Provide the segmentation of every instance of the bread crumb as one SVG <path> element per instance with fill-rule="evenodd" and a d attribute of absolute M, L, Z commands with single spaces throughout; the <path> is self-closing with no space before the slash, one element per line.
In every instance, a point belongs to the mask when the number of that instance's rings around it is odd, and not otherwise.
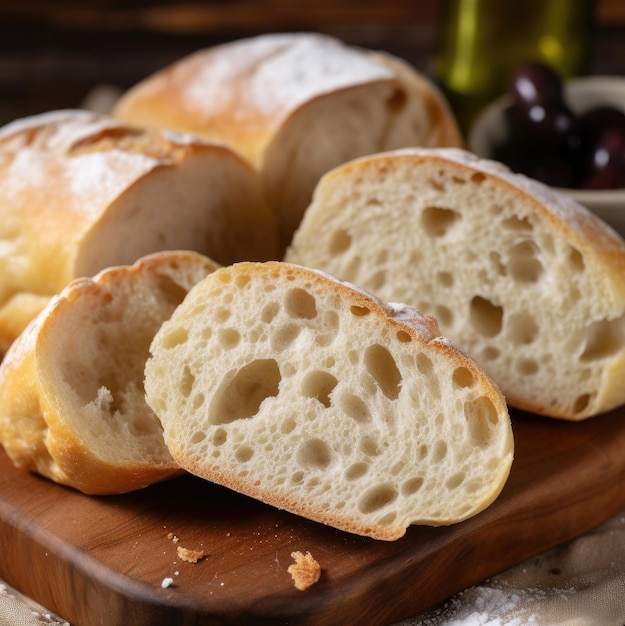
<path fill-rule="evenodd" d="M 295 560 L 295 563 L 289 566 L 287 571 L 292 577 L 296 588 L 301 591 L 305 590 L 314 584 L 319 580 L 321 573 L 321 568 L 319 564 L 308 551 L 304 554 L 298 551 L 293 551 L 290 556 Z"/>
<path fill-rule="evenodd" d="M 181 546 L 177 546 L 177 553 L 179 558 L 185 561 L 193 563 L 196 563 L 207 555 L 202 551 L 188 549 Z"/>
<path fill-rule="evenodd" d="M 178 543 L 179 539 L 179 538 L 172 533 L 168 533 L 167 538 L 175 543 Z"/>
<path fill-rule="evenodd" d="M 165 577 L 167 578 L 164 578 L 161 584 L 161 587 L 164 589 L 169 587 L 173 585 L 174 581 L 173 578 L 169 577 Z"/>

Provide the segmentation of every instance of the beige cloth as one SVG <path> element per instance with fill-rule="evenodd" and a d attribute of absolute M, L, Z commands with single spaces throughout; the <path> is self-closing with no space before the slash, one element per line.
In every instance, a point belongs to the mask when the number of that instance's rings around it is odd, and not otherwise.
<path fill-rule="evenodd" d="M 398 626 L 625 626 L 625 509 L 598 528 L 576 539 L 526 561 L 476 586 L 459 593 L 439 606 L 401 622 Z M 54 615 L 0 581 L 0 626 L 18 626 L 67 625 L 65 621 Z"/>
<path fill-rule="evenodd" d="M 441 605 L 403 622 L 401 626 L 575 626 L 625 626 L 625 509 L 598 528 L 578 538 L 526 561 L 478 585 L 457 594 Z"/>

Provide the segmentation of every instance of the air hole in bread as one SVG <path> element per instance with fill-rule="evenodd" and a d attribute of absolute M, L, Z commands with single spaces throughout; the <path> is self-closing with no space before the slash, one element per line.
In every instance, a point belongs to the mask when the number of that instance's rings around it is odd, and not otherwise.
<path fill-rule="evenodd" d="M 232 312 L 230 308 L 219 307 L 214 313 L 215 320 L 219 323 L 225 323 L 231 316 Z"/>
<path fill-rule="evenodd" d="M 523 375 L 530 376 L 535 374 L 539 371 L 539 367 L 538 363 L 535 359 L 529 358 L 523 358 L 525 359 L 520 359 L 517 365 L 519 373 Z"/>
<path fill-rule="evenodd" d="M 482 359 L 486 362 L 493 361 L 497 360 L 500 356 L 500 349 L 494 346 L 486 346 L 482 351 Z"/>
<path fill-rule="evenodd" d="M 257 414 L 261 404 L 266 398 L 278 396 L 281 375 L 277 362 L 272 359 L 258 359 L 249 363 L 237 371 L 226 375 L 214 394 L 209 411 L 209 421 L 213 424 L 226 424 L 241 419 L 250 418 Z"/>
<path fill-rule="evenodd" d="M 242 273 L 238 273 L 236 276 L 235 282 L 236 286 L 240 288 L 244 288 L 250 281 L 250 277 L 248 274 Z"/>
<path fill-rule="evenodd" d="M 472 373 L 468 368 L 464 367 L 458 367 L 454 370 L 452 379 L 455 385 L 461 388 L 469 388 L 473 386 L 474 382 L 474 377 Z"/>
<path fill-rule="evenodd" d="M 367 307 L 363 307 L 355 305 L 351 305 L 353 306 L 350 306 L 350 311 L 354 316 L 358 317 L 362 317 L 367 315 L 370 314 L 371 310 Z"/>
<path fill-rule="evenodd" d="M 581 252 L 575 248 L 571 247 L 569 255 L 569 264 L 572 270 L 580 273 L 584 271 L 585 267 L 585 263 L 584 258 Z"/>
<path fill-rule="evenodd" d="M 299 484 L 303 482 L 304 476 L 305 475 L 303 471 L 297 471 L 292 474 L 291 478 L 291 482 L 294 484 Z"/>
<path fill-rule="evenodd" d="M 508 333 L 512 342 L 518 345 L 528 345 L 534 342 L 538 336 L 539 331 L 539 327 L 533 316 L 526 312 L 511 315 L 507 322 Z"/>
<path fill-rule="evenodd" d="M 390 525 L 394 523 L 397 517 L 397 513 L 393 511 L 391 511 L 378 520 L 378 524 L 382 526 L 386 526 Z"/>
<path fill-rule="evenodd" d="M 583 394 L 576 399 L 573 409 L 574 413 L 580 413 L 585 410 L 588 406 L 591 398 L 590 394 Z"/>
<path fill-rule="evenodd" d="M 385 264 L 388 260 L 388 250 L 384 249 L 383 249 L 378 252 L 378 253 L 375 260 L 377 265 L 381 265 Z"/>
<path fill-rule="evenodd" d="M 163 337 L 160 345 L 166 349 L 172 349 L 179 345 L 183 344 L 188 341 L 189 337 L 187 331 L 182 328 L 174 328 Z"/>
<path fill-rule="evenodd" d="M 190 370 L 188 366 L 185 365 L 183 369 L 181 378 L 180 383 L 180 392 L 185 398 L 190 396 L 195 381 L 195 377 Z"/>
<path fill-rule="evenodd" d="M 329 243 L 329 248 L 328 250 L 331 255 L 336 255 L 344 252 L 350 248 L 352 241 L 352 239 L 348 232 L 342 229 L 338 229 L 332 236 Z"/>
<path fill-rule="evenodd" d="M 365 514 L 369 514 L 379 510 L 392 503 L 397 497 L 397 492 L 394 486 L 387 484 L 379 484 L 368 489 L 361 497 L 358 503 L 358 508 L 361 513 Z"/>
<path fill-rule="evenodd" d="M 296 455 L 296 460 L 300 466 L 311 469 L 318 469 L 322 470 L 327 468 L 332 462 L 332 451 L 326 442 L 318 438 L 313 438 L 301 444 L 298 449 Z"/>
<path fill-rule="evenodd" d="M 408 97 L 405 91 L 397 86 L 393 91 L 386 101 L 386 107 L 388 111 L 394 114 L 400 113 L 405 107 L 408 101 Z"/>
<path fill-rule="evenodd" d="M 496 274 L 500 276 L 507 276 L 507 270 L 501 259 L 500 253 L 496 251 L 492 251 L 489 255 L 490 262 Z M 486 277 L 484 280 L 488 280 Z"/>
<path fill-rule="evenodd" d="M 348 264 L 342 272 L 344 280 L 357 284 L 359 282 L 358 278 L 362 261 L 361 257 L 359 255 L 355 255 L 350 259 Z"/>
<path fill-rule="evenodd" d="M 450 209 L 435 207 L 426 207 L 421 214 L 421 223 L 425 232 L 428 236 L 437 238 L 445 236 L 460 218 L 460 214 Z"/>
<path fill-rule="evenodd" d="M 403 496 L 409 496 L 414 494 L 420 490 L 423 485 L 424 481 L 423 477 L 414 477 L 405 481 L 401 484 L 400 491 Z"/>
<path fill-rule="evenodd" d="M 531 232 L 533 229 L 533 224 L 526 218 L 520 218 L 516 216 L 512 216 L 502 220 L 501 224 L 505 228 L 512 231 L 519 232 Z"/>
<path fill-rule="evenodd" d="M 454 283 L 453 275 L 449 272 L 445 271 L 441 271 L 437 273 L 437 280 L 439 284 L 443 287 L 448 288 L 452 287 Z"/>
<path fill-rule="evenodd" d="M 285 435 L 291 433 L 296 427 L 297 423 L 294 417 L 292 416 L 283 420 L 280 426 L 280 432 Z"/>
<path fill-rule="evenodd" d="M 478 185 L 482 183 L 486 180 L 486 176 L 482 173 L 480 172 L 476 172 L 471 175 L 470 180 L 474 184 Z"/>
<path fill-rule="evenodd" d="M 226 442 L 228 437 L 227 432 L 222 428 L 218 428 L 213 434 L 212 442 L 213 446 L 218 447 L 222 446 Z"/>
<path fill-rule="evenodd" d="M 432 450 L 431 459 L 433 463 L 439 463 L 443 461 L 447 455 L 448 449 L 447 443 L 442 440 L 438 440 L 434 445 Z"/>
<path fill-rule="evenodd" d="M 357 480 L 365 475 L 369 471 L 370 467 L 369 463 L 361 462 L 357 462 L 349 466 L 345 471 L 345 478 L 350 481 Z"/>
<path fill-rule="evenodd" d="M 194 397 L 192 401 L 192 406 L 193 410 L 197 410 L 198 409 L 203 405 L 205 401 L 205 397 L 203 393 L 197 393 Z"/>
<path fill-rule="evenodd" d="M 526 240 L 510 248 L 509 253 L 508 268 L 513 279 L 520 283 L 533 283 L 538 281 L 544 270 L 543 266 L 538 257 L 538 249 L 534 242 Z"/>
<path fill-rule="evenodd" d="M 444 192 L 445 188 L 444 184 L 435 178 L 434 177 L 430 177 L 426 179 L 426 183 L 434 190 L 438 192 Z M 439 172 L 439 176 L 443 176 L 443 174 Z"/>
<path fill-rule="evenodd" d="M 366 404 L 359 396 L 347 391 L 343 391 L 338 397 L 338 406 L 345 414 L 357 422 L 364 423 L 370 421 L 371 417 L 369 410 Z"/>
<path fill-rule="evenodd" d="M 338 381 L 335 376 L 325 371 L 317 370 L 308 373 L 302 382 L 301 387 L 302 395 L 309 398 L 314 398 L 327 408 L 331 405 L 330 395 L 336 386 Z"/>
<path fill-rule="evenodd" d="M 245 463 L 251 460 L 254 454 L 254 450 L 251 446 L 243 445 L 236 449 L 234 454 L 235 458 L 238 462 Z"/>
<path fill-rule="evenodd" d="M 466 179 L 463 178 L 459 176 L 452 176 L 451 179 L 454 184 L 459 185 L 463 185 L 467 183 Z"/>
<path fill-rule="evenodd" d="M 470 307 L 470 321 L 477 332 L 484 337 L 493 337 L 499 334 L 502 328 L 503 312 L 503 308 L 495 305 L 488 300 L 480 296 L 476 296 L 471 300 Z"/>
<path fill-rule="evenodd" d="M 365 205 L 368 207 L 373 207 L 377 208 L 382 206 L 382 203 L 379 198 L 375 197 L 371 197 L 366 199 Z"/>
<path fill-rule="evenodd" d="M 380 269 L 373 274 L 370 278 L 370 282 L 369 289 L 375 292 L 380 289 L 384 286 L 386 282 L 387 276 L 386 270 Z"/>
<path fill-rule="evenodd" d="M 276 352 L 281 352 L 290 346 L 298 336 L 301 331 L 301 326 L 294 322 L 290 322 L 281 325 L 273 329 L 270 336 L 270 341 L 271 349 Z"/>
<path fill-rule="evenodd" d="M 239 332 L 233 328 L 226 328 L 219 331 L 219 342 L 221 346 L 225 349 L 231 349 L 237 346 L 241 339 Z"/>
<path fill-rule="evenodd" d="M 457 472 L 450 476 L 445 483 L 445 487 L 450 490 L 458 488 L 462 483 L 466 477 L 466 474 L 463 472 Z"/>
<path fill-rule="evenodd" d="M 308 292 L 301 288 L 294 287 L 287 291 L 285 298 L 285 309 L 289 316 L 295 319 L 314 319 L 317 315 L 317 310 L 315 298 Z"/>
<path fill-rule="evenodd" d="M 605 358 L 622 350 L 625 339 L 625 318 L 621 318 L 614 320 L 604 320 L 593 323 L 587 330 L 584 350 L 581 356 L 581 360 L 586 362 Z"/>
<path fill-rule="evenodd" d="M 371 457 L 376 457 L 381 453 L 378 442 L 375 438 L 366 435 L 361 438 L 359 449 L 364 454 Z"/>
<path fill-rule="evenodd" d="M 443 305 L 438 305 L 435 307 L 435 311 L 434 315 L 441 324 L 443 326 L 448 327 L 452 325 L 454 317 L 452 311 L 447 307 Z"/>
<path fill-rule="evenodd" d="M 365 367 L 385 396 L 392 400 L 397 399 L 401 387 L 402 377 L 400 372 L 393 357 L 385 347 L 379 344 L 374 344 L 365 349 L 364 359 Z"/>
<path fill-rule="evenodd" d="M 190 442 L 195 445 L 202 443 L 206 438 L 206 433 L 203 431 L 196 431 L 191 435 L 190 440 Z"/>
<path fill-rule="evenodd" d="M 279 312 L 281 308 L 277 302 L 270 302 L 264 307 L 261 313 L 261 321 L 267 324 L 271 323 Z"/>
<path fill-rule="evenodd" d="M 491 400 L 485 396 L 481 396 L 475 399 L 464 402 L 464 412 L 467 419 L 469 437 L 472 444 L 479 447 L 487 447 L 490 437 L 490 424 L 495 425 L 498 421 L 498 417 L 497 412 Z"/>
<path fill-rule="evenodd" d="M 398 340 L 403 343 L 408 343 L 412 341 L 412 338 L 409 333 L 403 330 L 399 330 L 396 335 Z"/>
<path fill-rule="evenodd" d="M 433 368 L 433 364 L 430 358 L 424 353 L 419 353 L 416 358 L 416 364 L 419 371 L 423 376 L 429 377 L 434 375 Z"/>
<path fill-rule="evenodd" d="M 336 311 L 332 310 L 326 310 L 323 316 L 323 328 L 325 332 L 320 332 L 315 338 L 316 343 L 321 346 L 328 346 L 336 339 L 339 329 L 339 323 L 340 325 L 339 317 Z"/>

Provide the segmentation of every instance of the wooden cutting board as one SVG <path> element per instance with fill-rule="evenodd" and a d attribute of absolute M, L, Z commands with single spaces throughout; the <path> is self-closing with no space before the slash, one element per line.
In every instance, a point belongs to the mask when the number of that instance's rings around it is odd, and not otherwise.
<path fill-rule="evenodd" d="M 513 412 L 516 453 L 510 477 L 499 499 L 479 516 L 450 527 L 411 527 L 403 539 L 389 543 L 353 536 L 288 514 L 189 476 L 123 496 L 91 498 L 14 468 L 0 450 L 0 577 L 77 626 L 173 626 L 231 624 L 386 624 L 414 614 L 527 558 L 585 532 L 625 507 L 625 408 L 581 423 L 559 422 Z M 287 570 L 293 550 L 310 551 L 324 569 L 320 581 L 306 592 L 297 591 Z M 207 556 L 196 564 L 180 560 L 177 546 L 204 551 Z M 161 582 L 171 576 L 174 585 L 162 589 Z"/>

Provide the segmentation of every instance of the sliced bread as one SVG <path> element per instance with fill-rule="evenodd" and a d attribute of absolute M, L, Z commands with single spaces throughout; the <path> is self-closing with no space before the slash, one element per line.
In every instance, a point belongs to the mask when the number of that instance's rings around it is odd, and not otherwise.
<path fill-rule="evenodd" d="M 18 120 L 0 129 L 0 353 L 4 351 L 49 299 L 76 277 L 93 275 L 107 266 L 132 263 L 140 257 L 163 249 L 188 249 L 197 251 L 224 265 L 237 260 L 270 260 L 277 256 L 275 219 L 264 200 L 259 178 L 248 163 L 225 146 L 212 144 L 187 136 L 135 127 L 107 117 L 76 110 L 50 112 Z"/>
<path fill-rule="evenodd" d="M 511 406 L 557 418 L 579 420 L 611 409 L 625 403 L 625 243 L 615 232 L 579 204 L 541 184 L 510 172 L 503 166 L 459 150 L 422 150 L 412 149 L 369 156 L 338 167 L 321 179 L 312 202 L 286 256 L 287 261 L 324 270 L 376 293 L 383 300 L 405 302 L 436 317 L 443 332 L 479 362 L 499 386 Z"/>
<path fill-rule="evenodd" d="M 479 367 L 460 350 L 439 335 L 435 320 L 403 305 L 387 305 L 364 292 L 319 272 L 283 263 L 241 263 L 215 271 L 195 287 L 155 337 L 146 366 L 146 399 L 163 424 L 165 441 L 175 461 L 187 471 L 296 514 L 351 532 L 384 540 L 401 538 L 410 524 L 446 525 L 464 520 L 485 508 L 497 497 L 508 476 L 513 456 L 513 437 L 504 398 Z"/>
<path fill-rule="evenodd" d="M 278 215 L 283 244 L 288 244 L 311 197 L 314 186 L 323 173 L 347 160 L 364 154 L 406 146 L 460 146 L 462 141 L 456 121 L 445 100 L 435 85 L 417 70 L 394 56 L 351 47 L 334 38 L 316 33 L 279 33 L 247 38 L 198 51 L 148 77 L 124 94 L 114 109 L 114 115 L 126 121 L 187 132 L 212 140 L 222 141 L 249 160 L 261 175 L 268 198 Z"/>
<path fill-rule="evenodd" d="M 197 253 L 170 251 L 146 256 L 133 265 L 109 268 L 93 278 L 76 279 L 54 298 L 11 347 L 0 367 L 0 442 L 15 465 L 90 494 L 112 494 L 138 489 L 181 472 L 165 446 L 159 421 L 144 401 L 143 372 L 150 343 L 163 321 L 167 319 L 192 286 L 219 266 Z"/>

